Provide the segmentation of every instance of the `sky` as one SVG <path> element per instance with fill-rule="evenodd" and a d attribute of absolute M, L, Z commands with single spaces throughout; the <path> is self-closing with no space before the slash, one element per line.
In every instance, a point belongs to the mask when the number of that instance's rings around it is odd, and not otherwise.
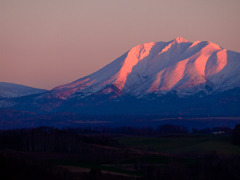
<path fill-rule="evenodd" d="M 211 41 L 227 49 L 240 52 L 240 13 L 239 9 L 240 5 L 240 0 L 40 0 L 0 0 L 0 82 L 8 82 L 21 84 L 38 88 L 51 89 L 56 86 L 71 82 L 96 71 L 114 60 L 133 47 L 143 42 L 169 41 L 179 36 L 192 41 Z"/>

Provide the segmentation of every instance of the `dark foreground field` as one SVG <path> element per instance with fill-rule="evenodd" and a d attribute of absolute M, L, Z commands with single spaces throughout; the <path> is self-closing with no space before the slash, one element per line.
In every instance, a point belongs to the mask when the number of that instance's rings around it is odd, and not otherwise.
<path fill-rule="evenodd" d="M 97 129 L 91 128 L 62 130 L 45 127 L 30 129 L 0 131 L 0 179 L 3 180 L 7 179 L 11 180 L 18 179 L 30 180 L 51 179 L 75 180 L 80 179 L 84 180 L 97 179 L 107 180 L 118 179 L 140 179 L 158 180 L 160 179 L 173 180 L 177 179 L 190 180 L 240 179 L 240 146 L 234 144 L 233 132 L 229 129 L 224 129 L 228 132 L 210 130 L 196 131 L 191 133 L 182 128 L 165 126 L 157 129 L 146 129 L 126 128 L 112 130 L 103 128 Z M 170 133 L 160 130 L 168 128 Z"/>

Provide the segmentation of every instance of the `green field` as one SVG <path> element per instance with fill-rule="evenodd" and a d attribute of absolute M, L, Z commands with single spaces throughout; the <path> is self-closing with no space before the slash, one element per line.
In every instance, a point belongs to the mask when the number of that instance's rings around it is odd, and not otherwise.
<path fill-rule="evenodd" d="M 117 138 L 120 144 L 124 146 L 129 147 L 136 149 L 147 150 L 165 153 L 172 154 L 188 153 L 199 154 L 204 154 L 208 153 L 215 152 L 219 154 L 228 155 L 240 154 L 240 146 L 233 145 L 231 142 L 231 136 L 220 136 L 209 135 L 205 136 L 200 136 L 172 137 L 161 137 L 157 138 L 149 137 L 121 137 Z"/>

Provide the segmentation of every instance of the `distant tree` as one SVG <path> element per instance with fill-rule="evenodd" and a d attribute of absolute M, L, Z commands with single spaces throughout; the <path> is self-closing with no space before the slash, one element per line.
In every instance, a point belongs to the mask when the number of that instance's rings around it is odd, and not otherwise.
<path fill-rule="evenodd" d="M 192 131 L 193 133 L 198 134 L 211 134 L 211 129 L 210 128 L 206 128 L 202 129 L 193 128 Z"/>
<path fill-rule="evenodd" d="M 190 132 L 184 127 L 182 127 L 178 126 L 169 124 L 164 124 L 166 125 L 162 125 L 157 128 L 157 133 L 160 135 L 165 135 L 180 134 L 186 134 Z"/>
<path fill-rule="evenodd" d="M 240 145 L 240 124 L 237 124 L 233 130 L 232 135 L 232 140 L 234 144 L 239 145 Z"/>

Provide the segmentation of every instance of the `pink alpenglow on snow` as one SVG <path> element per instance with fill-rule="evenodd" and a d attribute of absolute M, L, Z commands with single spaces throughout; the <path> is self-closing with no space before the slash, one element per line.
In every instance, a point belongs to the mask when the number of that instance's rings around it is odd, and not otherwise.
<path fill-rule="evenodd" d="M 156 43 L 152 42 L 150 43 L 142 44 L 135 47 L 131 49 L 128 53 L 127 57 L 124 61 L 123 65 L 120 70 L 117 78 L 113 85 L 115 85 L 121 90 L 123 89 L 127 80 L 128 75 L 132 72 L 133 67 L 137 65 L 138 62 L 142 60 L 149 55 L 152 48 L 155 44 Z"/>
<path fill-rule="evenodd" d="M 168 42 L 153 42 L 141 44 L 133 48 L 123 55 L 111 63 L 94 73 L 68 84 L 54 88 L 53 90 L 57 96 L 63 99 L 70 97 L 72 93 L 79 92 L 85 96 L 93 94 L 100 91 L 105 94 L 108 94 L 116 91 L 121 94 L 129 94 L 135 96 L 142 96 L 151 93 L 159 94 L 174 90 L 180 95 L 185 94 L 193 94 L 203 90 L 206 85 L 210 86 L 214 90 L 223 90 L 240 86 L 240 77 L 239 73 L 240 65 L 240 55 L 239 53 L 227 50 L 211 42 L 203 41 L 190 42 L 178 36 L 177 38 Z"/>

